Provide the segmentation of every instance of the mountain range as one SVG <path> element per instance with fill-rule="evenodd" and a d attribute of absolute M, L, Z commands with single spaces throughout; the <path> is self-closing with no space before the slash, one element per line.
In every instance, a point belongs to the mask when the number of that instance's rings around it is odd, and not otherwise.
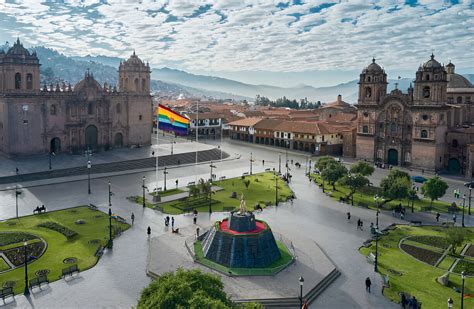
<path fill-rule="evenodd" d="M 338 94 L 342 95 L 344 101 L 351 103 L 357 101 L 358 85 L 356 79 L 329 87 L 315 87 L 307 85 L 301 85 L 294 87 L 279 87 L 267 85 L 253 85 L 229 79 L 212 76 L 192 74 L 184 71 L 164 67 L 166 68 L 152 68 L 152 90 L 161 96 L 175 98 L 179 96 L 238 100 L 253 100 L 257 94 L 272 99 L 283 97 L 290 99 L 301 99 L 306 98 L 310 101 L 330 102 L 335 101 Z M 81 80 L 88 69 L 101 84 L 106 83 L 113 85 L 117 84 L 117 72 L 119 64 L 123 59 L 105 56 L 94 56 L 70 57 L 60 53 L 53 49 L 40 46 L 35 48 L 41 64 L 42 83 L 55 83 L 59 81 L 66 81 L 74 84 Z M 389 80 L 388 91 L 393 90 L 397 82 L 399 88 L 405 92 L 413 78 L 403 78 L 399 80 Z M 474 74 L 466 74 L 465 77 L 474 83 Z M 8 43 L 0 47 L 0 49 L 7 50 L 9 46 Z"/>

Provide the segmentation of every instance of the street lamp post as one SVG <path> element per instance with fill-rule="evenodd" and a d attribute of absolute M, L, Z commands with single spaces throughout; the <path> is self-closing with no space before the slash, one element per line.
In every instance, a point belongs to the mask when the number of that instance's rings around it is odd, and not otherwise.
<path fill-rule="evenodd" d="M 166 183 L 167 183 L 166 179 L 166 175 L 170 172 L 167 172 L 167 168 L 165 167 L 163 172 L 164 176 L 164 191 L 168 190 L 167 189 Z"/>
<path fill-rule="evenodd" d="M 279 153 L 279 168 L 278 173 L 281 174 L 281 153 Z"/>
<path fill-rule="evenodd" d="M 287 140 L 285 141 L 286 155 L 286 176 L 288 180 L 289 176 L 288 178 L 289 173 L 288 170 L 289 170 L 288 161 L 288 155 L 289 141 Z"/>
<path fill-rule="evenodd" d="M 90 159 L 88 162 L 87 160 L 87 164 L 88 178 L 88 194 L 91 194 L 90 176 L 91 163 Z"/>
<path fill-rule="evenodd" d="M 108 210 L 109 218 L 109 240 L 107 246 L 110 249 L 112 249 L 113 245 L 112 234 L 112 213 L 111 208 L 110 206 Z"/>
<path fill-rule="evenodd" d="M 111 201 L 111 194 L 112 196 L 111 187 L 111 183 L 112 182 L 108 181 L 108 203 L 110 208 L 112 206 Z"/>
<path fill-rule="evenodd" d="M 374 264 L 374 272 L 378 272 L 378 224 L 375 229 L 375 234 L 376 246 L 376 250 Z"/>
<path fill-rule="evenodd" d="M 144 209 L 146 207 L 145 192 L 146 187 L 145 184 L 146 177 L 144 175 L 142 178 L 142 200 L 143 198 L 142 205 Z"/>
<path fill-rule="evenodd" d="M 312 162 L 310 158 L 309 162 L 308 171 L 308 179 L 312 178 L 311 177 L 311 173 L 312 165 L 311 167 Z"/>
<path fill-rule="evenodd" d="M 465 227 L 464 219 L 465 209 L 465 202 L 466 196 L 464 193 L 463 197 L 462 210 L 462 227 Z"/>
<path fill-rule="evenodd" d="M 464 270 L 461 274 L 462 281 L 461 294 L 461 309 L 465 308 L 464 307 L 464 292 L 465 278 L 465 274 Z"/>
<path fill-rule="evenodd" d="M 378 208 L 377 207 L 376 216 L 376 228 L 378 228 L 379 218 L 379 214 L 380 212 Z"/>
<path fill-rule="evenodd" d="M 55 154 L 54 152 L 50 152 L 49 155 L 49 170 L 53 169 L 52 168 L 52 157 L 56 155 Z"/>
<path fill-rule="evenodd" d="M 216 168 L 215 164 L 214 166 L 213 164 L 212 160 L 209 166 L 210 168 L 210 179 L 211 183 L 213 179 L 213 168 Z"/>
<path fill-rule="evenodd" d="M 275 205 L 278 206 L 278 180 L 279 176 L 275 174 Z"/>
<path fill-rule="evenodd" d="M 252 175 L 252 165 L 253 161 L 252 152 L 250 152 L 250 175 Z"/>
<path fill-rule="evenodd" d="M 471 201 L 472 187 L 470 183 L 469 188 L 469 200 L 468 211 L 468 215 L 471 215 Z"/>
<path fill-rule="evenodd" d="M 16 211 L 16 218 L 18 219 L 19 214 L 18 213 L 18 196 L 21 195 L 21 191 L 18 190 L 18 185 L 15 185 L 15 195 Z"/>
<path fill-rule="evenodd" d="M 300 290 L 300 297 L 299 295 L 300 301 L 300 308 L 302 308 L 303 304 L 303 289 L 304 279 L 301 275 L 299 278 Z"/>
<path fill-rule="evenodd" d="M 24 260 L 25 266 L 25 282 L 24 295 L 29 297 L 30 293 L 28 286 L 28 275 L 27 260 L 28 262 L 27 253 L 27 246 L 28 244 L 25 240 L 24 245 Z"/>

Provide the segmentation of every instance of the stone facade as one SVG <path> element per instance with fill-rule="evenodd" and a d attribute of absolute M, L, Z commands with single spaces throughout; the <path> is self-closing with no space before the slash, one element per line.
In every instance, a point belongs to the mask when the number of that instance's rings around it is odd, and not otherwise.
<path fill-rule="evenodd" d="M 35 53 L 31 53 L 18 41 L 6 53 L 0 50 L 0 152 L 7 156 L 39 154 L 53 152 L 79 153 L 87 149 L 95 151 L 137 145 L 146 145 L 151 143 L 152 117 L 152 100 L 150 94 L 150 68 L 134 54 L 127 60 L 120 64 L 119 71 L 120 87 L 102 86 L 94 79 L 92 73 L 86 71 L 84 79 L 74 86 L 61 84 L 40 87 L 39 61 Z"/>
<path fill-rule="evenodd" d="M 384 70 L 373 60 L 371 64 L 364 69 L 360 75 L 359 86 L 356 153 L 358 158 L 379 163 L 412 167 L 428 170 L 437 171 L 449 169 L 457 173 L 462 172 L 470 176 L 473 171 L 469 172 L 463 167 L 468 165 L 459 161 L 455 164 L 452 160 L 467 160 L 467 146 L 459 147 L 454 151 L 449 146 L 448 136 L 461 126 L 470 126 L 474 122 L 470 112 L 471 95 L 474 95 L 474 87 L 460 75 L 454 73 L 454 65 L 450 63 L 446 66 L 441 65 L 432 55 L 430 59 L 418 68 L 414 84 L 404 93 L 396 87 L 391 93 L 387 93 L 387 76 Z M 453 97 L 457 94 L 457 98 L 458 103 L 453 103 Z M 462 90 L 458 86 L 462 80 Z M 456 164 L 459 168 L 453 168 Z"/>

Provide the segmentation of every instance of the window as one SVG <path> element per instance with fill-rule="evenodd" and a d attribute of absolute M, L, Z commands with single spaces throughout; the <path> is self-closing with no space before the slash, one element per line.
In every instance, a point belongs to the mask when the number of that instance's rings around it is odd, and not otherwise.
<path fill-rule="evenodd" d="M 87 108 L 89 116 L 90 115 L 94 114 L 93 113 L 93 104 L 91 103 L 89 103 Z"/>
<path fill-rule="evenodd" d="M 421 138 L 428 138 L 428 134 L 427 130 L 421 130 Z"/>
<path fill-rule="evenodd" d="M 392 134 L 395 134 L 397 131 L 397 127 L 396 123 L 391 123 L 390 130 Z"/>
<path fill-rule="evenodd" d="M 57 111 L 56 109 L 56 105 L 52 104 L 54 105 L 51 105 L 50 110 L 50 114 L 52 115 L 56 115 Z"/>
<path fill-rule="evenodd" d="M 145 92 L 146 90 L 146 79 L 142 79 L 142 92 Z"/>
<path fill-rule="evenodd" d="M 458 144 L 458 141 L 455 139 L 453 139 L 452 142 L 452 146 L 453 148 L 457 148 Z"/>
<path fill-rule="evenodd" d="M 27 85 L 26 83 L 27 89 L 33 89 L 33 75 L 31 74 L 27 74 L 27 80 L 26 78 Z"/>
<path fill-rule="evenodd" d="M 367 78 L 367 82 L 371 82 L 371 77 L 369 75 Z"/>
<path fill-rule="evenodd" d="M 430 98 L 430 87 L 427 86 L 423 88 L 423 97 L 426 98 Z"/>
<path fill-rule="evenodd" d="M 463 97 L 459 96 L 456 98 L 456 102 L 459 104 L 463 103 L 462 102 L 462 98 Z"/>
<path fill-rule="evenodd" d="M 139 115 L 139 119 L 141 122 L 142 118 L 142 115 Z"/>
<path fill-rule="evenodd" d="M 371 89 L 370 87 L 366 87 L 365 90 L 365 97 L 367 98 L 371 98 Z"/>
<path fill-rule="evenodd" d="M 324 142 L 324 135 L 322 135 L 322 142 Z"/>
<path fill-rule="evenodd" d="M 133 89 L 138 92 L 139 90 L 139 80 L 137 77 L 134 81 L 135 88 Z"/>
<path fill-rule="evenodd" d="M 425 80 L 429 81 L 430 79 L 430 75 L 428 74 L 425 75 Z"/>
<path fill-rule="evenodd" d="M 15 89 L 21 89 L 21 75 L 20 73 L 16 73 L 15 76 Z"/>
<path fill-rule="evenodd" d="M 28 120 L 23 120 L 24 125 L 25 124 L 28 124 Z"/>
<path fill-rule="evenodd" d="M 121 114 L 121 106 L 122 105 L 118 104 L 116 106 L 116 112 L 117 114 Z"/>
<path fill-rule="evenodd" d="M 383 121 L 382 123 L 381 121 L 379 124 L 379 129 L 383 129 L 384 125 Z"/>
<path fill-rule="evenodd" d="M 369 133 L 368 130 L 368 126 L 366 125 L 364 125 L 362 129 L 362 132 L 365 133 Z"/>
<path fill-rule="evenodd" d="M 364 112 L 363 115 L 366 119 L 369 115 L 368 112 Z"/>
<path fill-rule="evenodd" d="M 422 118 L 425 122 L 426 121 L 428 120 L 428 115 L 424 114 L 423 113 Z"/>

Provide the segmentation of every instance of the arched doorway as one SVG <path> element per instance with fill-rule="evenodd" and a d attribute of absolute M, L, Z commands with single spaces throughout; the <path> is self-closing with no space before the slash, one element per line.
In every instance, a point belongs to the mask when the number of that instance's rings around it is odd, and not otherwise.
<path fill-rule="evenodd" d="M 91 150 L 97 150 L 98 146 L 98 130 L 96 126 L 92 125 L 91 125 L 87 127 L 85 131 L 85 147 Z"/>
<path fill-rule="evenodd" d="M 116 133 L 115 136 L 114 140 L 114 144 L 116 148 L 120 148 L 123 147 L 123 137 L 122 133 Z"/>
<path fill-rule="evenodd" d="M 56 154 L 60 152 L 61 150 L 61 143 L 59 138 L 55 137 L 56 138 L 51 139 L 50 144 L 50 153 L 54 153 Z"/>
<path fill-rule="evenodd" d="M 461 170 L 461 166 L 459 160 L 455 158 L 450 158 L 448 162 L 448 172 L 452 174 L 460 174 Z"/>
<path fill-rule="evenodd" d="M 388 152 L 388 156 L 387 163 L 390 165 L 398 165 L 398 151 L 395 149 L 389 149 Z"/>

